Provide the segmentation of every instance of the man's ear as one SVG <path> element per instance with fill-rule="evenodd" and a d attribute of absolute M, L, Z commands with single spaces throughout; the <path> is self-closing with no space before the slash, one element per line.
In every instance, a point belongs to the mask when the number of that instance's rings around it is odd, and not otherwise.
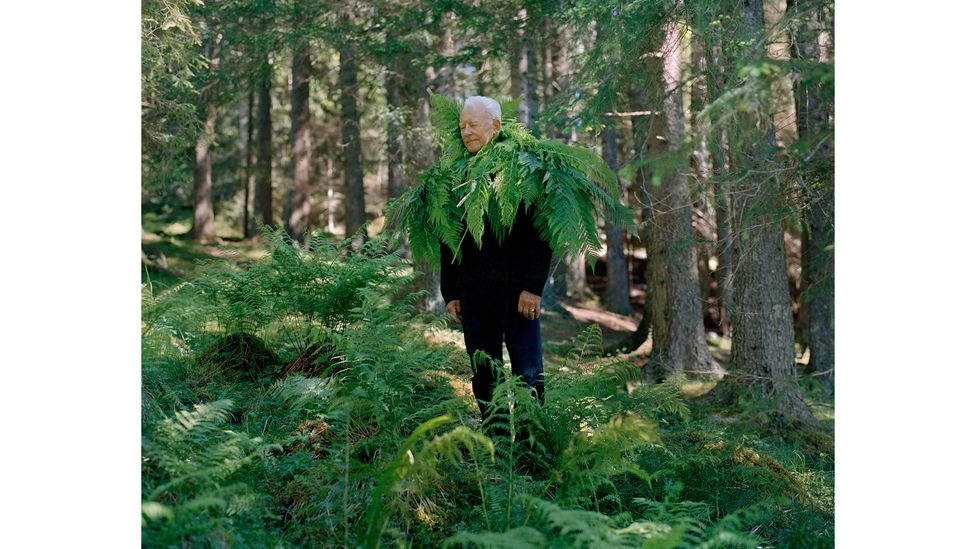
<path fill-rule="evenodd" d="M 493 127 L 496 132 L 500 130 L 501 125 L 501 121 L 497 118 L 493 118 L 492 121 Z"/>

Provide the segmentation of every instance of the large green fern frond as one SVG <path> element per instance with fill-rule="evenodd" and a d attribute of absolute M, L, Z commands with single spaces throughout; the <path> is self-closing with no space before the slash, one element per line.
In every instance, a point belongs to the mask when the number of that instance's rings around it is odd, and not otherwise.
<path fill-rule="evenodd" d="M 535 138 L 516 118 L 518 102 L 504 102 L 502 130 L 473 156 L 463 148 L 458 122 L 462 105 L 453 99 L 434 95 L 431 99 L 431 116 L 442 152 L 438 165 L 424 173 L 415 192 L 394 202 L 388 209 L 387 229 L 406 232 L 415 257 L 433 264 L 439 257 L 439 243 L 445 243 L 459 258 L 461 237 L 467 230 L 480 248 L 487 224 L 497 240 L 504 240 L 510 232 L 520 205 L 531 208 L 535 215 L 534 224 L 556 253 L 584 254 L 592 260 L 601 247 L 597 220 L 601 217 L 633 233 L 633 213 L 619 202 L 619 186 L 616 176 L 597 155 L 581 147 Z"/>

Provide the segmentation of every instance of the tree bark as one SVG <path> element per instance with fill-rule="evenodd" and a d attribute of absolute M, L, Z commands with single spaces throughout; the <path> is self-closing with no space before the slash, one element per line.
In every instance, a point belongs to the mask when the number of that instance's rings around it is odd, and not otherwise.
<path fill-rule="evenodd" d="M 540 68 L 539 49 L 537 34 L 540 26 L 539 19 L 534 10 L 529 10 L 526 22 L 526 30 L 523 36 L 526 59 L 525 85 L 526 89 L 525 101 L 527 110 L 526 119 L 526 127 L 534 132 L 537 128 L 540 105 L 539 87 L 540 79 Z"/>
<path fill-rule="evenodd" d="M 719 313 L 722 335 L 727 338 L 731 337 L 731 322 L 733 306 L 733 292 L 730 284 L 731 276 L 732 250 L 732 234 L 730 228 L 730 200 L 728 187 L 730 183 L 723 181 L 716 181 L 714 188 L 716 199 L 716 216 L 718 259 Z M 722 129 L 719 139 L 719 149 L 721 154 L 714 156 L 716 160 L 716 173 L 726 177 L 728 173 L 725 151 L 727 150 L 727 133 Z"/>
<path fill-rule="evenodd" d="M 793 95 L 792 83 L 789 76 L 783 76 L 776 81 L 772 87 L 773 101 L 773 121 L 778 145 L 782 147 L 788 146 L 796 140 L 798 131 L 797 127 L 796 104 Z M 782 23 L 787 7 L 787 0 L 763 0 L 764 23 L 765 32 L 770 36 L 766 46 L 768 58 L 780 61 L 788 61 L 790 57 L 790 40 L 785 28 Z"/>
<path fill-rule="evenodd" d="M 296 45 L 293 56 L 292 71 L 291 115 L 292 161 L 292 186 L 286 218 L 285 231 L 296 241 L 303 241 L 310 214 L 310 187 L 311 141 L 309 98 L 312 63 L 307 41 L 301 38 Z"/>
<path fill-rule="evenodd" d="M 346 41 L 340 45 L 340 74 L 342 131 L 344 170 L 344 181 L 346 189 L 345 200 L 345 236 L 352 239 L 352 248 L 359 248 L 365 241 L 366 237 L 364 233 L 357 233 L 366 224 L 365 198 L 358 104 L 357 100 L 358 84 L 358 73 L 356 49 L 353 43 Z"/>
<path fill-rule="evenodd" d="M 833 255 L 834 233 L 834 182 L 832 161 L 814 172 L 818 177 L 808 185 L 810 195 L 806 219 L 808 227 L 803 247 L 805 288 L 803 302 L 807 315 L 810 356 L 808 372 L 817 374 L 831 394 L 834 389 L 834 275 Z M 833 129 L 830 124 L 830 109 L 822 83 L 799 86 L 796 91 L 798 124 L 801 139 L 814 146 L 822 141 L 822 148 L 814 152 L 814 157 L 821 160 L 833 159 Z M 797 35 L 796 54 L 798 58 L 824 63 L 830 59 L 830 35 L 825 10 L 814 2 L 802 0 L 794 3 L 794 9 L 811 11 Z"/>
<path fill-rule="evenodd" d="M 515 26 L 509 38 L 509 55 L 510 95 L 513 100 L 521 99 L 519 107 L 519 121 L 527 125 L 527 104 L 525 100 L 526 88 L 525 73 L 527 69 L 526 49 L 523 37 L 525 33 L 524 22 L 526 18 L 526 10 L 522 7 L 515 19 Z"/>
<path fill-rule="evenodd" d="M 214 143 L 217 114 L 216 100 L 213 88 L 216 84 L 215 78 L 211 77 L 203 90 L 205 120 L 195 146 L 194 187 L 194 213 L 191 234 L 194 240 L 200 242 L 211 242 L 215 240 L 214 215 L 212 192 L 212 148 Z M 218 64 L 216 38 L 213 28 L 205 25 L 206 44 L 205 53 L 209 61 L 209 71 L 216 71 Z"/>
<path fill-rule="evenodd" d="M 240 126 L 241 139 L 242 185 L 244 191 L 242 229 L 242 236 L 246 239 L 251 236 L 251 224 L 249 207 L 251 199 L 251 188 L 253 181 L 253 149 L 254 119 L 253 115 L 254 109 L 254 92 L 252 88 L 248 93 L 246 108 L 242 106 Z"/>
<path fill-rule="evenodd" d="M 255 183 L 255 213 L 262 226 L 270 226 L 274 224 L 272 204 L 272 132 L 271 103 L 272 67 L 266 54 L 261 61 L 261 68 L 256 86 L 257 90 L 257 111 L 256 124 L 257 138 L 256 147 L 257 151 Z"/>
<path fill-rule="evenodd" d="M 198 137 L 195 150 L 194 189 L 194 216 L 192 230 L 193 239 L 199 242 L 211 242 L 215 239 L 214 218 L 214 211 L 212 197 L 212 145 L 214 139 L 217 115 L 217 107 L 209 97 L 205 108 L 206 118 L 204 126 Z"/>
<path fill-rule="evenodd" d="M 624 248 L 625 238 L 624 229 L 608 223 L 607 230 L 607 278 L 606 301 L 607 307 L 610 311 L 629 316 L 632 312 L 630 297 L 629 272 Z M 603 158 L 610 169 L 617 173 L 618 167 L 617 144 L 617 135 L 615 121 L 612 116 L 602 134 Z M 625 190 L 622 195 L 627 195 Z"/>
<path fill-rule="evenodd" d="M 716 222 L 716 253 L 718 260 L 717 276 L 718 280 L 719 318 L 722 335 L 727 338 L 731 337 L 731 318 L 733 307 L 733 296 L 730 284 L 732 253 L 732 234 L 730 228 L 730 203 L 728 178 L 730 171 L 729 139 L 727 129 L 723 127 L 710 132 L 713 137 L 707 141 L 713 168 L 712 181 L 715 198 Z M 713 41 L 703 53 L 707 56 L 708 68 L 706 82 L 707 89 L 717 97 L 725 88 L 726 61 L 723 54 L 721 36 L 714 36 L 714 32 L 710 34 Z"/>
<path fill-rule="evenodd" d="M 404 130 L 401 116 L 403 116 L 404 102 L 403 94 L 406 57 L 404 52 L 396 52 L 386 72 L 385 86 L 387 106 L 391 113 L 387 125 L 387 200 L 391 201 L 401 195 L 407 189 L 407 183 L 404 162 Z"/>
<path fill-rule="evenodd" d="M 770 401 L 772 411 L 790 423 L 817 424 L 816 420 L 802 398 L 796 379 L 794 336 L 784 240 L 783 199 L 778 181 L 769 175 L 763 161 L 775 161 L 771 156 L 776 152 L 776 137 L 771 115 L 752 111 L 746 113 L 742 128 L 747 139 L 740 160 L 752 173 L 738 179 L 731 185 L 732 224 L 736 234 L 733 241 L 733 274 L 732 283 L 736 297 L 736 309 L 732 321 L 733 340 L 731 361 L 736 380 L 752 389 L 753 393 Z M 760 39 L 763 29 L 763 8 L 761 0 L 742 0 L 744 20 L 749 35 Z"/>
<path fill-rule="evenodd" d="M 651 290 L 651 332 L 653 339 L 651 356 L 644 368 L 645 379 L 660 379 L 669 374 L 683 372 L 688 373 L 719 374 L 721 369 L 709 353 L 705 340 L 692 226 L 691 200 L 687 177 L 682 170 L 670 168 L 661 173 L 659 185 L 645 186 L 644 193 L 650 204 L 652 214 L 647 247 L 649 279 Z M 647 62 L 652 75 L 659 82 L 660 100 L 653 103 L 661 105 L 661 114 L 651 117 L 651 153 L 656 156 L 671 152 L 681 154 L 685 123 L 681 89 L 681 68 L 680 27 L 676 21 L 667 21 L 664 26 L 664 36 L 660 57 L 653 57 Z"/>
<path fill-rule="evenodd" d="M 645 250 L 650 240 L 650 228 L 652 221 L 652 213 L 648 196 L 648 190 L 651 185 L 650 169 L 647 164 L 648 153 L 650 145 L 650 116 L 637 116 L 632 119 L 632 129 L 633 149 L 631 153 L 633 161 L 640 166 L 635 172 L 635 199 L 640 205 L 640 237 Z M 651 338 L 651 315 L 653 286 L 651 282 L 649 258 L 645 258 L 644 278 L 645 286 L 641 320 L 631 340 L 631 349 L 637 349 Z M 631 90 L 630 97 L 631 110 L 639 112 L 649 110 L 650 103 L 646 90 L 639 88 Z"/>
<path fill-rule="evenodd" d="M 701 301 L 706 304 L 706 318 L 720 319 L 720 312 L 709 305 L 714 274 L 711 269 L 709 263 L 714 254 L 717 240 L 716 213 L 710 191 L 713 169 L 712 159 L 708 146 L 708 125 L 703 118 L 696 116 L 708 102 L 709 98 L 706 78 L 707 62 L 703 46 L 697 37 L 691 37 L 691 71 L 696 75 L 691 87 L 691 111 L 694 117 L 694 129 L 692 133 L 694 144 L 692 153 L 693 169 L 696 179 L 694 186 L 697 197 L 693 225 L 696 234 L 701 240 L 697 250 L 697 261 L 700 283 Z"/>

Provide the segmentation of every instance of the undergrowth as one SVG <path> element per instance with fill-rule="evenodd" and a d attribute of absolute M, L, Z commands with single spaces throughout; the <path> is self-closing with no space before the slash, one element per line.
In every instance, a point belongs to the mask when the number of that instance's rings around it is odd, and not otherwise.
<path fill-rule="evenodd" d="M 446 317 L 417 316 L 409 290 L 412 274 L 381 239 L 352 254 L 344 245 L 317 241 L 304 250 L 282 236 L 267 232 L 270 255 L 243 267 L 227 261 L 202 264 L 199 276 L 155 294 L 146 283 L 143 296 L 142 533 L 145 547 L 831 547 L 833 543 L 832 460 L 800 441 L 762 436 L 751 426 L 716 419 L 714 412 L 683 401 L 677 381 L 642 386 L 638 365 L 604 355 L 598 329 L 585 329 L 562 356 L 567 371 L 547 371 L 546 402 L 541 407 L 519 380 L 503 370 L 490 411 L 504 428 L 482 434 L 474 399 L 456 390 L 448 380 L 470 383 L 470 372 L 459 366 L 456 348 L 428 343 L 422 329 L 431 325 L 446 326 Z"/>

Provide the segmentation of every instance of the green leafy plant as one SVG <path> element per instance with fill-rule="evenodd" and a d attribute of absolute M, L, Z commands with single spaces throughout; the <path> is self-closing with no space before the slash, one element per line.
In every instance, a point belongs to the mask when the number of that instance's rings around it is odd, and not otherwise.
<path fill-rule="evenodd" d="M 418 186 L 388 205 L 385 231 L 395 234 L 405 232 L 415 257 L 433 264 L 440 259 L 440 243 L 446 244 L 456 258 L 460 256 L 461 242 L 467 232 L 480 247 L 486 226 L 490 226 L 497 240 L 502 241 L 510 231 L 520 205 L 534 209 L 533 224 L 556 253 L 586 254 L 592 258 L 601 247 L 597 231 L 597 205 L 608 222 L 635 232 L 632 212 L 620 203 L 619 188 L 616 177 L 599 156 L 581 147 L 570 146 L 554 140 L 535 138 L 514 116 L 515 103 L 504 104 L 502 127 L 490 142 L 473 155 L 463 149 L 458 122 L 462 104 L 436 94 L 431 99 L 431 117 L 443 154 L 438 163 L 424 173 Z"/>

